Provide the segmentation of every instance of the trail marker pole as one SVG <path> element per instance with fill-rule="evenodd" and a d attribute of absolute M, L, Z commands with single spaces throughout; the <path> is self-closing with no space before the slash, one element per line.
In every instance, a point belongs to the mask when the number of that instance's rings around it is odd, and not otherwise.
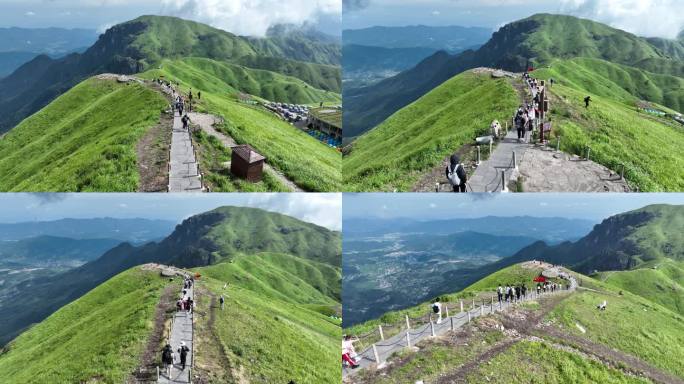
<path fill-rule="evenodd" d="M 478 165 L 478 167 L 481 163 L 481 150 L 479 144 L 477 147 L 477 158 L 476 165 Z"/>
<path fill-rule="evenodd" d="M 434 324 L 431 320 L 430 322 L 431 334 L 432 337 L 435 337 L 435 333 Z"/>
<path fill-rule="evenodd" d="M 556 152 L 559 152 L 560 150 L 560 144 L 561 138 L 559 135 L 557 138 Z"/>
<path fill-rule="evenodd" d="M 621 168 L 620 173 L 620 180 L 624 180 L 624 176 L 625 166 L 624 164 L 620 164 Z"/>
<path fill-rule="evenodd" d="M 435 192 L 440 192 L 440 183 L 438 182 L 436 183 L 435 184 Z"/>
<path fill-rule="evenodd" d="M 489 145 L 489 156 L 491 157 L 492 154 L 493 140 L 490 140 Z"/>
<path fill-rule="evenodd" d="M 591 149 L 592 148 L 588 147 L 586 149 L 586 160 L 589 161 L 590 159 L 590 155 Z"/>
<path fill-rule="evenodd" d="M 157 375 L 157 379 L 159 382 L 160 374 L 160 370 L 158 365 L 156 368 Z"/>
<path fill-rule="evenodd" d="M 406 320 L 407 330 L 411 329 L 410 328 L 409 318 L 408 315 L 405 315 Z"/>
<path fill-rule="evenodd" d="M 383 339 L 384 341 L 384 336 L 383 332 L 382 325 L 377 326 L 379 327 L 379 333 L 382 341 Z"/>
<path fill-rule="evenodd" d="M 513 167 L 516 171 L 518 170 L 517 157 L 516 153 L 514 150 L 512 154 L 513 160 Z"/>
<path fill-rule="evenodd" d="M 501 183 L 502 187 L 500 192 L 505 193 L 509 192 L 508 188 L 505 181 L 505 170 L 501 170 Z"/>
<path fill-rule="evenodd" d="M 411 348 L 410 334 L 407 330 L 406 335 L 407 344 L 408 348 Z"/>
<path fill-rule="evenodd" d="M 472 309 L 476 308 L 475 307 L 475 300 L 473 297 L 472 302 Z"/>
<path fill-rule="evenodd" d="M 452 318 L 454 317 L 450 318 L 450 325 L 451 331 L 454 331 L 455 327 L 454 329 L 454 318 Z"/>
<path fill-rule="evenodd" d="M 468 316 L 468 323 L 472 322 L 471 321 L 471 315 L 470 311 L 467 312 Z"/>
<path fill-rule="evenodd" d="M 460 312 L 463 312 L 463 300 L 460 300 Z"/>
<path fill-rule="evenodd" d="M 379 355 L 377 349 L 376 344 L 373 344 L 372 347 L 374 355 L 375 360 L 377 365 L 381 364 L 380 363 Z"/>
<path fill-rule="evenodd" d="M 485 304 L 481 305 L 480 310 L 480 316 L 483 316 L 484 314 L 484 305 Z"/>
<path fill-rule="evenodd" d="M 449 312 L 448 305 L 445 304 L 445 307 L 446 317 L 449 318 Z"/>

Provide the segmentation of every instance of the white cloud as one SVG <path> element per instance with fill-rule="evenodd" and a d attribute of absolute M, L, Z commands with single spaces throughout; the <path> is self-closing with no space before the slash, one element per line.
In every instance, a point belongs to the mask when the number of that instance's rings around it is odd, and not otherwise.
<path fill-rule="evenodd" d="M 127 208 L 128 206 L 128 205 L 124 203 L 120 203 L 118 206 L 121 208 Z"/>
<path fill-rule="evenodd" d="M 97 29 L 97 33 L 102 34 L 104 34 L 107 30 L 115 25 L 115 23 L 107 23 L 102 25 Z"/>
<path fill-rule="evenodd" d="M 684 1 L 680 0 L 562 0 L 562 11 L 578 16 L 602 22 L 638 35 L 650 37 L 655 36 L 669 38 L 674 38 L 684 27 Z"/>
<path fill-rule="evenodd" d="M 342 230 L 342 225 L 341 213 L 342 211 L 342 198 L 340 193 L 280 193 L 276 194 L 262 193 L 257 194 L 251 194 L 249 199 L 246 205 L 252 207 L 278 212 L 287 215 L 334 230 Z"/>
<path fill-rule="evenodd" d="M 27 11 L 25 14 L 25 16 L 31 17 L 36 15 L 36 13 L 32 11 Z"/>
<path fill-rule="evenodd" d="M 430 202 L 429 207 L 435 209 L 433 208 L 437 208 L 437 205 L 435 203 L 431 203 Z"/>
<path fill-rule="evenodd" d="M 436 10 L 432 11 L 431 14 L 435 16 L 439 16 L 441 14 L 440 11 Z"/>
<path fill-rule="evenodd" d="M 303 24 L 305 22 L 315 22 L 320 15 L 341 15 L 342 4 L 340 0 L 192 0 L 161 0 L 163 7 L 163 13 L 185 18 L 189 18 L 241 35 L 263 36 L 270 25 L 281 23 Z"/>

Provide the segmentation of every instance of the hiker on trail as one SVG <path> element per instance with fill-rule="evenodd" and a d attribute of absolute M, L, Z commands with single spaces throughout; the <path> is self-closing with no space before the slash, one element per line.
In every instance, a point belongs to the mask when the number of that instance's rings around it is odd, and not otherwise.
<path fill-rule="evenodd" d="M 193 94 L 191 89 L 190 88 L 189 95 L 189 100 L 192 101 L 193 99 Z"/>
<path fill-rule="evenodd" d="M 584 98 L 585 106 L 585 108 L 588 108 L 591 100 L 591 98 L 592 97 L 588 96 Z"/>
<path fill-rule="evenodd" d="M 501 126 L 498 120 L 494 120 L 490 126 L 490 130 L 491 134 L 494 138 L 498 138 L 500 134 L 501 128 Z"/>
<path fill-rule="evenodd" d="M 442 310 L 440 301 L 439 297 L 438 299 L 437 297 L 431 306 L 433 313 L 437 315 L 438 317 L 436 324 L 441 324 L 442 320 Z"/>
<path fill-rule="evenodd" d="M 194 303 L 192 298 L 188 298 L 187 303 L 187 313 L 190 314 L 193 312 L 193 305 Z"/>
<path fill-rule="evenodd" d="M 549 78 L 549 82 L 552 87 L 554 83 L 554 79 L 553 78 Z"/>
<path fill-rule="evenodd" d="M 183 303 L 182 299 L 179 299 L 176 303 L 177 312 L 180 312 L 183 308 Z"/>
<path fill-rule="evenodd" d="M 197 92 L 198 100 L 201 100 L 201 91 L 199 91 Z"/>
<path fill-rule="evenodd" d="M 518 141 L 521 143 L 525 136 L 525 123 L 524 112 L 522 106 L 518 109 L 518 111 L 515 117 L 514 122 L 517 131 Z"/>
<path fill-rule="evenodd" d="M 167 377 L 170 377 L 171 373 L 171 369 L 173 365 L 173 353 L 171 345 L 167 343 L 165 347 L 163 348 L 162 353 L 162 362 L 165 370 L 167 374 Z"/>
<path fill-rule="evenodd" d="M 505 301 L 507 302 L 509 301 L 511 289 L 509 285 L 506 285 L 505 290 Z"/>
<path fill-rule="evenodd" d="M 463 166 L 460 162 L 460 159 L 458 155 L 454 154 L 450 157 L 450 164 L 446 168 L 446 176 L 448 180 L 452 187 L 453 192 L 459 193 L 466 193 L 466 188 L 467 176 L 465 170 Z"/>
<path fill-rule="evenodd" d="M 500 303 L 502 302 L 503 294 L 503 289 L 501 285 L 500 283 L 497 289 L 497 294 L 499 304 Z"/>
<path fill-rule="evenodd" d="M 184 130 L 188 130 L 189 126 L 189 122 L 190 120 L 187 114 L 185 114 L 182 119 L 181 118 L 183 124 L 183 128 Z M 186 285 L 190 285 L 187 283 L 186 281 Z M 188 287 L 189 289 L 189 286 Z"/>
<path fill-rule="evenodd" d="M 181 370 L 185 370 L 187 355 L 190 350 L 186 345 L 184 341 L 181 341 L 181 345 L 178 349 L 178 353 L 180 354 Z"/>
<path fill-rule="evenodd" d="M 220 302 L 220 306 L 222 311 L 224 308 L 224 306 L 225 300 L 223 295 L 221 295 L 219 300 Z"/>
<path fill-rule="evenodd" d="M 359 365 L 353 357 L 356 353 L 353 345 L 354 339 L 353 341 L 350 335 L 345 335 L 342 344 L 342 360 L 350 365 L 353 370 L 359 367 Z"/>
<path fill-rule="evenodd" d="M 532 131 L 534 127 L 534 123 L 536 116 L 535 110 L 533 105 L 530 105 L 528 108 L 528 116 L 529 126 L 528 130 L 531 131 Z"/>
<path fill-rule="evenodd" d="M 539 282 L 537 285 L 537 294 L 538 296 L 541 292 L 541 285 Z"/>
<path fill-rule="evenodd" d="M 521 288 L 522 290 L 522 295 L 524 299 L 526 299 L 526 295 L 527 289 L 526 285 L 523 283 Z"/>
<path fill-rule="evenodd" d="M 520 301 L 521 295 L 522 294 L 520 285 L 516 286 L 516 300 L 519 301 Z"/>

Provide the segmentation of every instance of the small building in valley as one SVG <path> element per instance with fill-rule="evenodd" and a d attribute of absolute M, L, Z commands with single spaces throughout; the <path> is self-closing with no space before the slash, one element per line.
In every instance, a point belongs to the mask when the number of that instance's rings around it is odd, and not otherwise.
<path fill-rule="evenodd" d="M 232 148 L 231 167 L 231 173 L 236 176 L 247 180 L 251 182 L 258 182 L 262 179 L 264 163 L 266 159 L 265 157 L 258 153 L 249 145 L 240 145 Z"/>

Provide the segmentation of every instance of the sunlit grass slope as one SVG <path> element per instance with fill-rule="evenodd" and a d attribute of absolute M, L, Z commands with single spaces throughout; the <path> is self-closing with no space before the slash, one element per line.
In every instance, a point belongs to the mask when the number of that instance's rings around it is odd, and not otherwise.
<path fill-rule="evenodd" d="M 591 159 L 616 171 L 620 171 L 620 164 L 625 164 L 625 177 L 641 191 L 681 191 L 684 187 L 684 174 L 680 171 L 684 165 L 684 158 L 680 149 L 684 146 L 684 126 L 669 118 L 652 116 L 637 111 L 636 104 L 637 98 L 634 94 L 665 101 L 670 100 L 673 106 L 680 105 L 682 80 L 674 77 L 651 74 L 641 71 L 619 66 L 601 60 L 577 59 L 564 62 L 556 60 L 550 69 L 535 70 L 534 76 L 541 79 L 553 78 L 557 81 L 550 91 L 554 96 L 551 106 L 551 118 L 554 125 L 553 136 L 561 136 L 561 149 L 567 152 L 579 154 L 584 153 L 587 146 L 591 147 Z M 593 101 L 588 109 L 584 108 L 583 98 L 590 95 Z"/>
<path fill-rule="evenodd" d="M 168 281 L 156 272 L 145 272 L 136 268 L 118 275 L 55 313 L 16 338 L 0 355 L 0 380 L 4 383 L 58 383 L 89 382 L 94 379 L 99 382 L 118 383 L 124 382 L 137 366 L 153 324 L 153 316 L 164 286 Z"/>
<path fill-rule="evenodd" d="M 26 120 L 0 139 L 0 191 L 137 191 L 139 182 L 137 164 L 136 145 L 145 132 L 159 121 L 160 111 L 168 104 L 162 96 L 142 85 L 134 84 L 125 85 L 106 80 L 90 79 L 78 85 Z"/>
<path fill-rule="evenodd" d="M 223 64 L 202 59 L 187 59 L 179 61 L 164 61 L 162 69 L 147 72 L 142 76 L 151 79 L 163 76 L 169 80 L 180 82 L 182 91 L 187 92 L 191 87 L 194 93 L 201 90 L 202 98 L 199 109 L 223 117 L 225 123 L 218 128 L 235 139 L 238 143 L 249 144 L 266 157 L 267 161 L 304 189 L 311 191 L 340 191 L 341 167 L 341 155 L 335 150 L 324 145 L 317 140 L 280 119 L 264 108 L 238 102 L 233 86 L 225 81 L 223 71 L 227 69 Z M 330 93 L 332 101 L 339 100 L 339 95 Z"/>
<path fill-rule="evenodd" d="M 519 102 L 517 94 L 507 79 L 492 79 L 490 75 L 480 75 L 470 72 L 465 72 L 452 78 L 408 106 L 398 111 L 382 123 L 356 140 L 350 153 L 343 160 L 345 191 L 390 191 L 394 189 L 401 191 L 409 190 L 420 177 L 466 143 L 472 142 L 476 136 L 485 134 L 493 120 L 506 121 L 515 110 Z"/>

